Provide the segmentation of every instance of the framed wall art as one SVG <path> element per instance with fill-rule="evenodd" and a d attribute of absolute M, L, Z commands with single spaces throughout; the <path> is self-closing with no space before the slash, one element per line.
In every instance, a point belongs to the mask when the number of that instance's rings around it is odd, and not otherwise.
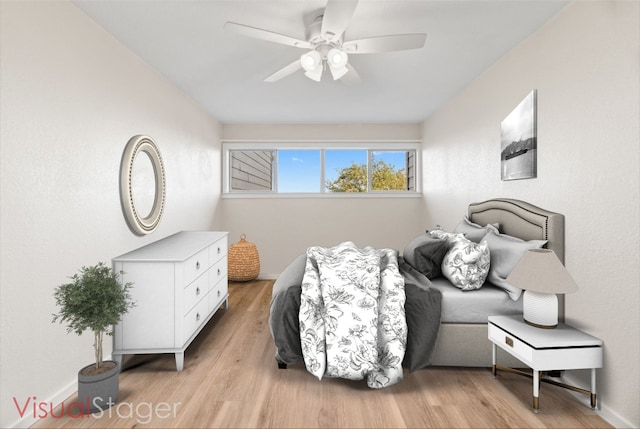
<path fill-rule="evenodd" d="M 501 123 L 501 180 L 507 180 L 527 179 L 537 177 L 537 91 L 533 89 Z"/>

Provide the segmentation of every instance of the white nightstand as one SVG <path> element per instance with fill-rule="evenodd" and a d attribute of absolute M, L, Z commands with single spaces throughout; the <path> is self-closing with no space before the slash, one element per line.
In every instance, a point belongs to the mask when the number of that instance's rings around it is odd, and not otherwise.
<path fill-rule="evenodd" d="M 524 375 L 532 376 L 525 372 L 502 366 L 497 364 L 497 346 L 504 350 L 521 361 L 533 370 L 533 404 L 534 412 L 538 412 L 539 406 L 539 389 L 541 381 L 561 386 L 586 395 L 590 395 L 592 408 L 596 408 L 596 368 L 601 368 L 603 360 L 602 344 L 601 340 L 576 329 L 561 323 L 554 329 L 544 329 L 531 326 L 525 323 L 520 316 L 488 316 L 488 337 L 492 344 L 492 372 L 495 378 L 498 369 L 514 372 Z M 591 369 L 591 390 L 585 390 L 549 379 L 540 377 L 540 371 L 570 370 L 571 369 Z"/>

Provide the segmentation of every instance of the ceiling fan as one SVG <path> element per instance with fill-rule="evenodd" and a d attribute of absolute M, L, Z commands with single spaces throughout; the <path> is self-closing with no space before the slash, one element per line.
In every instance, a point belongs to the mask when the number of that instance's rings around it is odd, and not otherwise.
<path fill-rule="evenodd" d="M 275 82 L 301 69 L 305 69 L 305 76 L 315 81 L 320 81 L 324 70 L 328 67 L 334 80 L 339 79 L 348 73 L 357 79 L 357 73 L 348 62 L 348 55 L 388 52 L 423 48 L 427 35 L 423 33 L 387 35 L 347 41 L 344 40 L 344 34 L 359 0 L 328 0 L 326 7 L 306 29 L 306 38 L 303 40 L 266 30 L 232 22 L 226 22 L 223 28 L 246 36 L 307 50 L 298 59 L 267 77 L 264 82 Z"/>

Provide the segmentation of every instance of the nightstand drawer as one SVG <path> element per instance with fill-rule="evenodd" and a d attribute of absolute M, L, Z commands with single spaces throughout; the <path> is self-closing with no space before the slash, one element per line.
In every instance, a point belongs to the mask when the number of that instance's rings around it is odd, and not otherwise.
<path fill-rule="evenodd" d="M 489 322 L 488 329 L 488 336 L 491 341 L 503 349 L 508 351 L 513 356 L 531 366 L 533 359 L 533 348 L 507 332 L 494 325 Z"/>

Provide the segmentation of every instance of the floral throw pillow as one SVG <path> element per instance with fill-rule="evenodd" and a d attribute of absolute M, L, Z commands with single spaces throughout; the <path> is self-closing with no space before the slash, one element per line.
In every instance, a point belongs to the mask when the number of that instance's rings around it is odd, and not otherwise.
<path fill-rule="evenodd" d="M 479 243 L 473 242 L 465 238 L 463 234 L 454 234 L 449 239 L 453 245 L 445 256 L 442 265 L 442 274 L 455 286 L 465 291 L 475 290 L 481 288 L 485 281 L 489 272 L 490 266 L 490 252 L 487 242 L 484 240 Z"/>

